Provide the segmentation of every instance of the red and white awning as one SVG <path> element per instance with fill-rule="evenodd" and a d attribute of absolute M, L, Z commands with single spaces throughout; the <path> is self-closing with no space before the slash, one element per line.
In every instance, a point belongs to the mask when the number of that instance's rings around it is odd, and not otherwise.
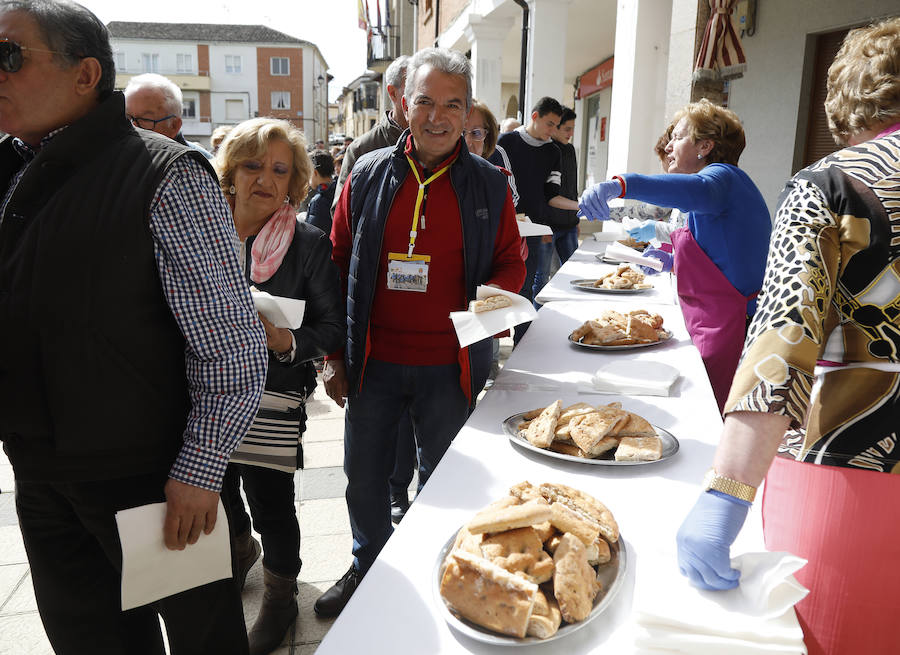
<path fill-rule="evenodd" d="M 709 0 L 711 12 L 698 55 L 693 76 L 695 81 L 729 79 L 741 77 L 746 68 L 746 58 L 739 38 L 732 23 L 732 13 L 737 0 Z"/>

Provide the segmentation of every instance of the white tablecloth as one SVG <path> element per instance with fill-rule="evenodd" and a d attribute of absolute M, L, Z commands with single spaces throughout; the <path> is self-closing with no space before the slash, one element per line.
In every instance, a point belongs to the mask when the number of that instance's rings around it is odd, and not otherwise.
<path fill-rule="evenodd" d="M 645 558 L 673 557 L 676 530 L 698 496 L 700 482 L 712 459 L 722 424 L 699 354 L 688 339 L 677 306 L 634 305 L 658 311 L 674 334 L 672 342 L 654 348 L 606 353 L 587 351 L 568 344 L 567 335 L 578 323 L 599 313 L 607 302 L 557 302 L 544 306 L 496 381 L 458 436 L 352 598 L 317 650 L 318 655 L 346 655 L 350 653 L 510 653 L 507 648 L 480 643 L 452 630 L 440 616 L 432 585 L 438 552 L 452 534 L 480 508 L 506 494 L 509 486 L 523 480 L 560 482 L 585 490 L 606 504 L 617 519 L 627 551 L 628 565 L 626 584 L 608 610 L 584 628 L 559 641 L 525 647 L 528 652 L 579 654 L 586 653 L 629 653 L 634 652 L 632 606 L 636 569 Z M 513 445 L 502 432 L 501 421 L 515 413 L 549 404 L 560 397 L 565 405 L 579 401 L 608 402 L 615 400 L 672 433 L 680 440 L 680 451 L 668 461 L 620 468 L 561 461 Z M 678 367 L 684 373 L 671 397 L 621 397 L 613 395 L 579 395 L 574 384 L 586 381 L 601 364 L 620 357 L 655 359 Z M 754 508 L 732 553 L 763 549 L 761 522 Z"/>
<path fill-rule="evenodd" d="M 595 279 L 617 266 L 598 261 L 597 256 L 603 254 L 609 242 L 598 242 L 591 238 L 587 238 L 570 258 L 538 293 L 536 298 L 537 302 L 542 304 L 553 301 L 570 300 L 599 300 L 620 303 L 644 303 L 677 304 L 673 277 L 669 272 L 647 277 L 647 281 L 653 284 L 654 288 L 638 294 L 603 294 L 579 289 L 572 286 L 571 281 L 578 279 Z"/>

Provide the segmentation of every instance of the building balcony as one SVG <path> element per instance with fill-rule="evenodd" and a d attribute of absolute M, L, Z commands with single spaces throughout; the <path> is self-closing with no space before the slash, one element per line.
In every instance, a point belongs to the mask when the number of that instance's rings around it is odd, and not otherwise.
<path fill-rule="evenodd" d="M 379 73 L 383 73 L 394 59 L 400 56 L 400 41 L 399 37 L 392 34 L 392 29 L 385 34 L 373 33 L 368 42 L 367 49 L 367 67 L 371 70 Z"/>

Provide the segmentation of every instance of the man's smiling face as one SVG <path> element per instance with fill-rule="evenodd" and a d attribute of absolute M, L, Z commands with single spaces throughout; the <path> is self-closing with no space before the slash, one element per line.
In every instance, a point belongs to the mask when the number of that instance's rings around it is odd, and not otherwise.
<path fill-rule="evenodd" d="M 426 64 L 415 71 L 414 88 L 408 99 L 405 95 L 402 101 L 404 110 L 408 120 L 417 156 L 422 164 L 429 168 L 434 167 L 452 153 L 461 135 L 469 112 L 466 107 L 467 87 L 465 79 L 461 76 L 441 72 Z"/>

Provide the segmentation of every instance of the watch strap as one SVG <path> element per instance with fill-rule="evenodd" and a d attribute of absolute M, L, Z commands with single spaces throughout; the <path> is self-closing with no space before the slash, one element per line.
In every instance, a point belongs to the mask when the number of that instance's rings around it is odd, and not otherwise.
<path fill-rule="evenodd" d="M 757 488 L 730 478 L 720 475 L 713 469 L 709 469 L 704 480 L 704 489 L 708 491 L 710 490 L 717 491 L 747 502 L 752 503 L 757 492 Z"/>

